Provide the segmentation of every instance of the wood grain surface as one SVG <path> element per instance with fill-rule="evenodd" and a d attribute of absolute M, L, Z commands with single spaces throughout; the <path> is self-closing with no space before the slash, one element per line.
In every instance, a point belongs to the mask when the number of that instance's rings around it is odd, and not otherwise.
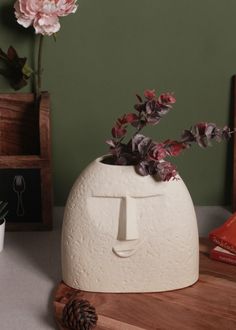
<path fill-rule="evenodd" d="M 200 249 L 200 276 L 199 281 L 190 287 L 178 290 L 160 293 L 128 294 L 121 294 L 97 293 L 85 292 L 73 289 L 67 286 L 62 282 L 56 290 L 55 294 L 54 305 L 55 319 L 60 330 L 66 330 L 61 323 L 62 312 L 65 305 L 71 298 L 87 299 L 96 309 L 98 316 L 97 330 L 141 330 L 146 329 L 151 330 L 158 329 L 177 330 L 190 329 L 209 330 L 213 329 L 222 330 L 236 330 L 236 266 L 234 266 L 211 260 L 208 255 L 209 246 L 206 240 L 201 240 Z"/>
<path fill-rule="evenodd" d="M 39 154 L 39 110 L 34 101 L 34 95 L 30 93 L 23 94 L 19 93 L 13 93 L 9 94 L 0 94 L 0 131 L 1 135 L 0 146 L 0 155 L 16 155 Z"/>
<path fill-rule="evenodd" d="M 40 173 L 40 182 L 42 213 L 42 223 L 33 222 L 21 223 L 8 221 L 6 226 L 7 230 L 25 231 L 26 230 L 47 230 L 52 229 L 52 207 L 53 203 L 52 186 L 51 151 L 50 106 L 50 97 L 48 92 L 42 92 L 40 99 L 39 104 L 36 104 L 34 94 L 30 93 L 22 93 L 0 94 L 0 169 L 39 169 Z"/>

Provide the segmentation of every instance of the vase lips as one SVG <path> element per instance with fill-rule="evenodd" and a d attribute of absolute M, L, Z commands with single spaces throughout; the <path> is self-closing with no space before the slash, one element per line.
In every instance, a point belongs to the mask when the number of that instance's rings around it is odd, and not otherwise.
<path fill-rule="evenodd" d="M 136 253 L 138 249 L 139 249 L 142 242 L 140 239 L 133 239 L 135 240 L 119 241 L 112 247 L 112 249 L 113 253 L 122 258 L 127 258 L 131 256 Z"/>

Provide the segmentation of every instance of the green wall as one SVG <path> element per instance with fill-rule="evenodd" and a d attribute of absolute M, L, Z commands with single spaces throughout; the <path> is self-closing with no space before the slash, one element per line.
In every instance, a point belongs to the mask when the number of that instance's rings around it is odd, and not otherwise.
<path fill-rule="evenodd" d="M 45 43 L 44 62 L 44 89 L 50 91 L 52 99 L 53 158 L 55 202 L 58 205 L 63 205 L 73 182 L 82 169 L 98 155 L 106 153 L 105 140 L 110 137 L 110 129 L 116 117 L 125 112 L 130 112 L 136 101 L 134 95 L 148 88 L 160 91 L 174 91 L 177 98 L 175 109 L 157 126 L 145 131 L 157 139 L 178 138 L 183 129 L 198 121 L 212 121 L 221 126 L 229 124 L 230 114 L 230 91 L 231 77 L 236 71 L 236 44 L 235 39 L 236 23 L 235 19 L 236 7 L 235 0 L 220 1 L 210 0 L 115 0 L 80 0 L 78 13 L 61 19 L 62 29 L 58 34 L 56 44 L 52 38 L 47 38 Z M 199 149 L 195 146 L 176 159 L 179 171 L 189 189 L 195 204 L 202 205 L 229 204 L 232 175 L 230 166 L 232 149 L 229 145 L 221 144 L 206 150 Z M 17 48 L 21 55 L 31 56 L 34 45 L 34 36 L 28 31 L 15 25 L 9 6 L 15 1 L 1 0 L 0 9 L 0 47 L 6 49 L 10 43 Z M 9 90 L 2 78 L 0 84 L 0 91 L 5 92 Z"/>

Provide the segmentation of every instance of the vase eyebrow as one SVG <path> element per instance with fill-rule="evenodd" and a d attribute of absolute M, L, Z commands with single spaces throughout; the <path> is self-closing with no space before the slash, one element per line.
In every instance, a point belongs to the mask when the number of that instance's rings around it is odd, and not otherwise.
<path fill-rule="evenodd" d="M 164 193 L 160 193 L 156 194 L 151 193 L 149 194 L 145 193 L 145 195 L 134 195 L 126 194 L 128 195 L 123 194 L 113 195 L 113 196 L 106 194 L 102 193 L 104 194 L 98 195 L 100 194 L 94 194 L 90 197 L 95 198 L 106 198 L 117 199 L 128 198 L 141 199 L 145 199 L 153 197 L 162 196 L 163 196 Z"/>

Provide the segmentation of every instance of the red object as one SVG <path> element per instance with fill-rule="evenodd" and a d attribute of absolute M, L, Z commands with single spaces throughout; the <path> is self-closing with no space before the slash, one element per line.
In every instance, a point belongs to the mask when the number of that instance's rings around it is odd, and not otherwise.
<path fill-rule="evenodd" d="M 187 148 L 187 144 L 173 140 L 166 140 L 164 143 L 165 146 L 166 144 L 166 148 L 170 156 L 178 156 L 182 151 L 182 150 Z"/>
<path fill-rule="evenodd" d="M 155 90 L 145 90 L 144 93 L 145 98 L 148 98 L 146 99 L 151 100 L 155 98 L 156 97 Z"/>
<path fill-rule="evenodd" d="M 220 261 L 231 264 L 236 265 L 236 254 L 234 254 L 218 246 L 217 246 L 211 250 L 210 253 L 210 258 L 215 260 Z"/>
<path fill-rule="evenodd" d="M 236 254 L 236 213 L 233 214 L 233 215 L 229 217 L 227 221 L 220 227 L 217 228 L 210 232 L 209 237 L 210 240 L 224 249 Z"/>

